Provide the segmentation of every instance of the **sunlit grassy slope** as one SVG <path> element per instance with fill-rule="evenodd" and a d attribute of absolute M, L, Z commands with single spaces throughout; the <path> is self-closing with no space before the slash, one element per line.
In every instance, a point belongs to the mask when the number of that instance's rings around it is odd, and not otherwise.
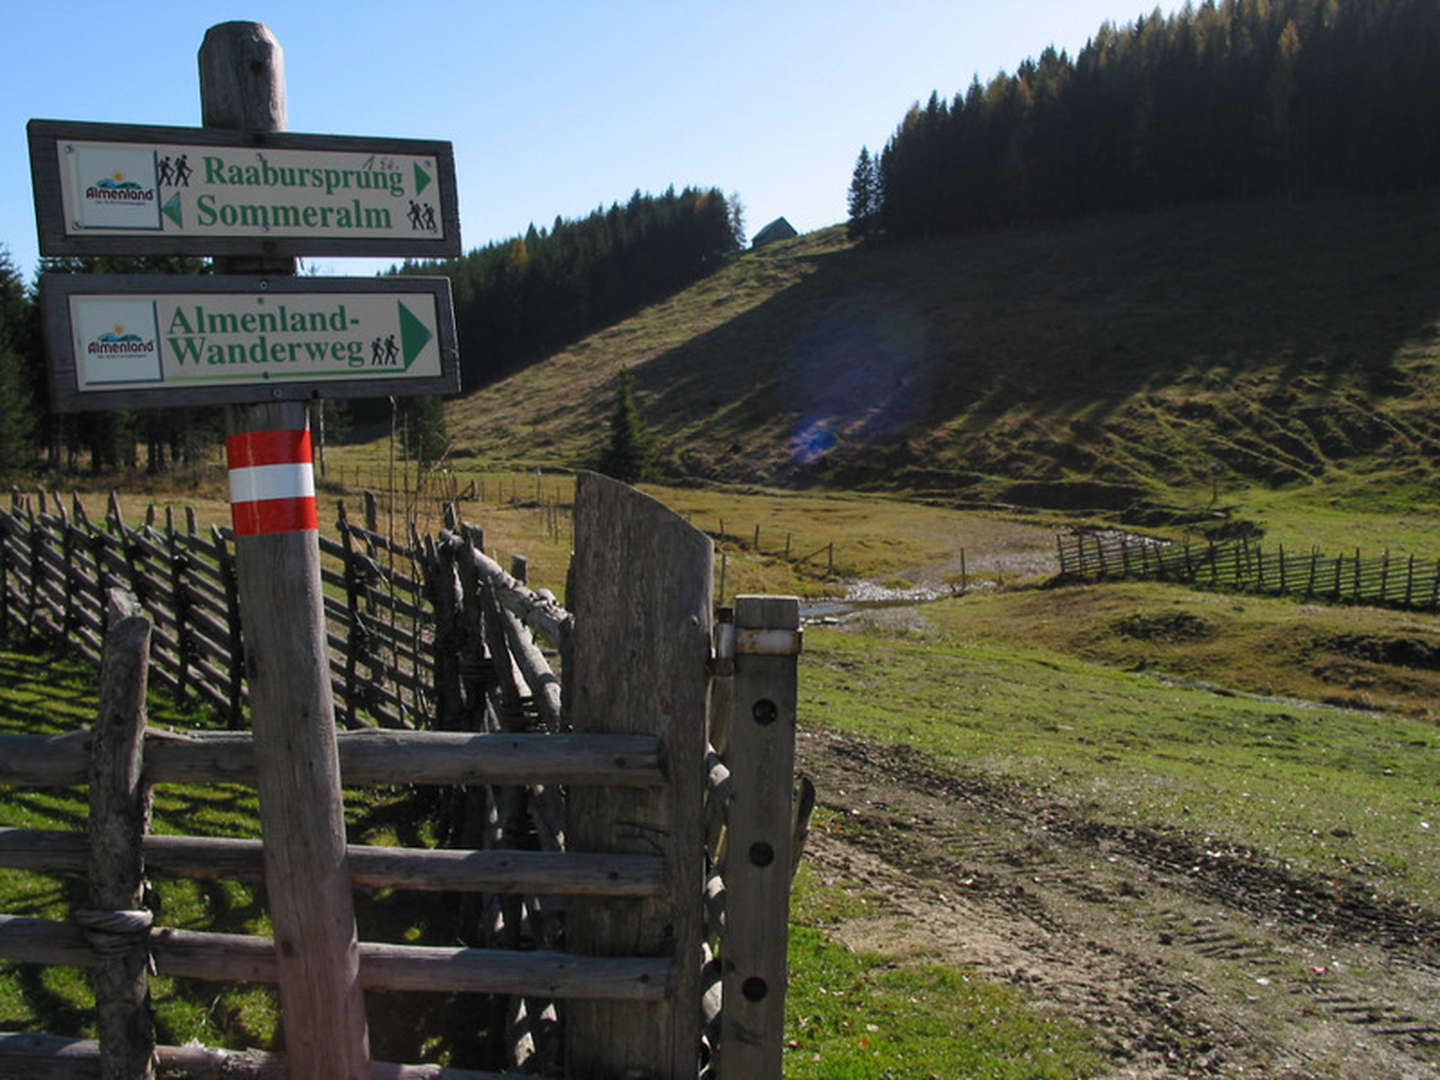
<path fill-rule="evenodd" d="M 575 466 L 593 460 L 604 442 L 615 371 L 632 369 L 638 401 L 671 478 L 778 486 L 874 487 L 909 494 L 1112 512 L 1158 525 L 1176 504 L 1194 510 L 1275 491 L 1323 507 L 1401 512 L 1433 506 L 1440 431 L 1433 410 L 1440 342 L 1440 195 L 1375 200 L 1250 203 L 1188 208 L 872 248 L 853 246 L 838 226 L 742 256 L 710 279 L 541 363 L 451 403 L 448 416 L 457 453 L 513 465 Z"/>

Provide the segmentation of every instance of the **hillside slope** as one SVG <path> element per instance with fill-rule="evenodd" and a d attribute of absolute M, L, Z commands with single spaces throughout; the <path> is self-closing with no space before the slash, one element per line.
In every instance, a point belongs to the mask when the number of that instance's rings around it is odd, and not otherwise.
<path fill-rule="evenodd" d="M 616 370 L 631 368 L 637 400 L 673 477 L 775 485 L 869 487 L 955 499 L 1144 513 L 1158 504 L 1208 501 L 1213 486 L 1322 485 L 1337 498 L 1372 497 L 1377 486 L 1435 502 L 1440 429 L 1434 410 L 1440 359 L 1440 195 L 1369 200 L 1227 204 L 866 248 L 849 244 L 838 227 L 745 255 L 681 295 L 448 407 L 458 451 L 509 464 L 574 466 L 593 459 L 604 442 Z"/>

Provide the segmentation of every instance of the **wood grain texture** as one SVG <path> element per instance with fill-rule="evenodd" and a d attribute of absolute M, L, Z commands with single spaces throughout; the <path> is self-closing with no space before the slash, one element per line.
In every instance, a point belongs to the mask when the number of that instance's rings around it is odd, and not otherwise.
<path fill-rule="evenodd" d="M 779 1080 L 782 1070 L 789 896 L 792 862 L 792 797 L 795 750 L 799 609 L 796 597 L 741 596 L 735 602 L 736 641 L 728 757 L 731 787 L 725 868 L 725 923 L 721 946 L 723 961 L 723 1017 L 716 1072 L 719 1080 Z"/>
<path fill-rule="evenodd" d="M 144 883 L 142 840 L 149 823 L 149 799 L 142 772 L 150 623 L 142 616 L 131 614 L 114 621 L 105 636 L 101 673 L 100 707 L 92 743 L 89 776 L 89 905 L 96 913 L 134 911 L 142 908 Z M 148 963 L 144 935 L 129 938 L 102 935 L 105 940 L 94 972 L 97 1036 L 104 1053 L 102 1080 L 145 1080 L 152 1075 L 151 1058 L 155 1037 L 149 1006 Z"/>
<path fill-rule="evenodd" d="M 333 700 L 329 674 L 317 535 L 310 530 L 236 538 L 235 551 L 241 621 L 245 627 L 246 657 L 267 883 L 287 1052 L 295 1076 L 360 1080 L 370 1074 L 367 1024 L 360 981 L 358 940 L 348 871 Z M 283 53 L 272 32 L 261 24 L 235 21 L 210 27 L 199 52 L 202 112 L 205 126 L 266 132 L 286 129 Z M 227 433 L 306 429 L 309 417 L 302 402 L 236 406 L 227 413 Z M 260 273 L 294 273 L 294 259 L 261 260 L 252 269 Z M 227 274 L 252 270 L 233 257 L 216 268 Z"/>
<path fill-rule="evenodd" d="M 658 734 L 668 784 L 662 789 L 588 789 L 571 792 L 568 844 L 573 851 L 663 854 L 667 864 L 667 895 L 643 903 L 576 899 L 567 912 L 567 949 L 576 953 L 646 955 L 670 958 L 670 995 L 655 1004 L 587 1003 L 572 1005 L 567 1018 L 567 1069 L 575 1077 L 638 1075 L 693 1080 L 698 1066 L 703 873 L 702 800 L 712 596 L 712 545 L 710 539 L 653 499 L 599 474 L 581 473 L 577 478 L 572 586 L 568 595 L 574 614 L 573 658 L 565 673 L 574 731 Z"/>

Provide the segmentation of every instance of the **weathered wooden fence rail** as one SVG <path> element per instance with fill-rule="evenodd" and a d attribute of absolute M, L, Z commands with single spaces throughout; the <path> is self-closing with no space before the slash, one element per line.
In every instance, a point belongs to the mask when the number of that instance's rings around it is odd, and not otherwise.
<path fill-rule="evenodd" d="M 1120 533 L 1079 533 L 1056 535 L 1062 577 L 1094 581 L 1125 578 L 1167 580 L 1288 595 L 1325 602 L 1369 604 L 1432 611 L 1440 610 L 1440 560 L 1392 556 L 1388 550 L 1379 556 L 1364 556 L 1361 551 L 1329 557 L 1317 549 L 1301 552 L 1243 539 L 1218 543 L 1165 542 Z"/>
<path fill-rule="evenodd" d="M 349 845 L 345 860 L 352 887 L 447 891 L 460 895 L 459 941 L 454 948 L 361 942 L 358 977 L 365 988 L 489 995 L 473 1026 L 483 1032 L 481 1071 L 375 1064 L 374 1076 L 471 1080 L 517 1069 L 549 1076 L 779 1079 L 782 1045 L 789 885 L 813 796 L 792 808 L 799 605 L 794 598 L 744 596 L 712 622 L 711 541 L 650 499 L 602 477 L 583 475 L 578 486 L 573 613 L 525 584 L 523 559 L 508 572 L 484 554 L 481 531 L 454 518 L 437 538 L 415 538 L 406 598 L 425 625 L 412 635 L 429 649 L 426 730 L 362 726 L 336 735 L 343 784 L 429 785 L 442 843 L 434 850 Z M 202 979 L 268 982 L 277 977 L 271 940 L 151 927 L 137 899 L 90 906 L 136 917 L 126 942 L 160 972 Z M 53 538 L 101 533 L 16 500 L 3 519 L 6 579 L 0 585 L 10 622 L 48 633 L 67 624 L 61 578 L 37 564 Z M 257 783 L 256 747 L 246 731 L 146 732 L 141 714 L 128 752 L 129 774 L 149 784 Z M 0 735 L 0 785 L 61 788 L 86 782 L 114 741 L 77 731 L 63 735 Z M 128 852 L 134 866 L 152 876 L 259 879 L 266 865 L 260 841 L 137 834 Z M 80 914 L 70 923 L 0 916 L 0 956 L 23 962 L 94 967 L 108 963 Z M 19 1061 L 34 1075 L 100 1076 L 118 1037 L 101 1026 L 97 1042 L 0 1033 L 0 1074 Z M 92 872 L 96 834 L 0 827 L 0 865 L 54 873 Z M 372 528 L 348 526 L 341 513 L 343 568 L 335 574 L 346 612 L 387 611 L 373 585 L 382 539 Z M 173 1075 L 283 1076 L 277 1055 L 160 1047 L 153 1052 Z M 147 527 L 90 545 L 170 552 L 169 537 L 195 534 Z M 370 653 L 337 649 L 336 678 L 362 684 Z M 77 587 L 75 609 L 90 604 L 92 636 L 127 624 L 94 610 L 94 596 Z M 166 600 L 156 568 L 142 563 L 136 578 Z M 116 584 L 131 564 L 123 555 L 98 563 Z M 142 657 L 175 656 L 160 648 L 141 646 Z"/>

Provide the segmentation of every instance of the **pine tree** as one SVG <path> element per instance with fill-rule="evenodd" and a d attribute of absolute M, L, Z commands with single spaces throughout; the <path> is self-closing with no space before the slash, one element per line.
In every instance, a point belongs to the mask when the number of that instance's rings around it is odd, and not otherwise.
<path fill-rule="evenodd" d="M 423 467 L 429 467 L 442 459 L 449 448 L 448 430 L 441 395 L 430 394 L 405 398 L 402 408 L 405 425 L 406 452 Z"/>
<path fill-rule="evenodd" d="M 7 250 L 0 245 L 0 475 L 17 472 L 29 464 L 35 451 L 37 391 L 43 392 L 41 385 L 43 366 L 39 354 L 34 305 Z"/>
<path fill-rule="evenodd" d="M 13 350 L 0 345 L 0 476 L 11 476 L 25 469 L 33 459 L 35 426 L 33 402 L 20 357 Z"/>
<path fill-rule="evenodd" d="M 848 235 L 853 238 L 863 237 L 869 233 L 879 208 L 877 197 L 877 160 L 872 158 L 867 147 L 862 146 L 853 171 L 848 197 L 849 218 L 847 228 Z"/>
<path fill-rule="evenodd" d="M 627 370 L 618 373 L 615 404 L 610 419 L 610 435 L 609 442 L 597 465 L 598 471 L 622 482 L 632 484 L 642 481 L 650 475 L 653 459 L 653 444 L 634 400 L 631 373 Z"/>

